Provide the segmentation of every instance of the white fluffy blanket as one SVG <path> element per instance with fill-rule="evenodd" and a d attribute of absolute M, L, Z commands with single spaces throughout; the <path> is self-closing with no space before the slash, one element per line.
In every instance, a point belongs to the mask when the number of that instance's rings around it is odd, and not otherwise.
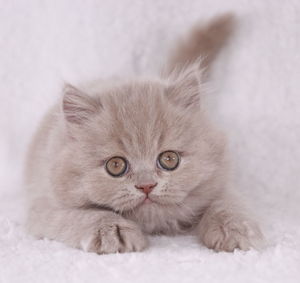
<path fill-rule="evenodd" d="M 171 0 L 158 1 L 118 0 L 96 0 L 10 1 L 0 0 L 0 220 L 0 282 L 161 282 L 300 282 L 300 145 L 300 2 L 296 0 L 283 1 L 269 0 L 193 0 L 189 1 Z M 262 251 L 226 253 L 215 253 L 198 244 L 193 237 L 151 237 L 151 247 L 143 253 L 122 254 L 99 256 L 72 249 L 48 240 L 36 240 L 27 235 L 23 230 L 24 200 L 22 194 L 21 175 L 24 153 L 30 137 L 43 113 L 59 96 L 62 81 L 68 81 L 74 84 L 99 77 L 105 78 L 114 75 L 150 73 L 162 62 L 174 39 L 196 21 L 205 20 L 223 11 L 236 11 L 239 23 L 233 41 L 219 58 L 215 67 L 212 86 L 214 90 L 206 99 L 212 117 L 228 134 L 233 160 L 233 185 L 245 194 L 255 208 L 268 242 Z"/>

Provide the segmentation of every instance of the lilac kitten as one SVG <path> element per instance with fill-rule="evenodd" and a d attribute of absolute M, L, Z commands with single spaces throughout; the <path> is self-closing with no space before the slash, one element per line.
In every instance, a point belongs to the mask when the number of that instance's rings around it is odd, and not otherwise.
<path fill-rule="evenodd" d="M 172 54 L 163 74 L 159 77 L 146 80 L 137 78 L 131 81 L 109 82 L 78 89 L 70 85 L 65 86 L 63 101 L 51 109 L 42 122 L 33 140 L 29 151 L 26 168 L 26 181 L 29 199 L 28 230 L 35 236 L 48 238 L 63 242 L 70 246 L 101 254 L 106 253 L 140 251 L 148 247 L 147 234 L 171 234 L 193 232 L 204 245 L 218 251 L 232 251 L 236 248 L 246 250 L 259 244 L 262 238 L 260 230 L 245 211 L 241 202 L 227 185 L 227 162 L 224 136 L 210 124 L 201 108 L 202 83 L 206 80 L 210 65 L 231 34 L 233 24 L 231 15 L 223 15 L 205 26 L 197 26 L 186 40 L 180 43 Z M 198 57 L 203 56 L 200 72 Z"/>

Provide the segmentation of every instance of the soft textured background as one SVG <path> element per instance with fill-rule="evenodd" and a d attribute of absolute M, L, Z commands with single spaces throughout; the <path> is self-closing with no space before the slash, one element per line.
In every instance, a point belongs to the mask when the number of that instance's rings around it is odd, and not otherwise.
<path fill-rule="evenodd" d="M 30 0 L 24 1 L 0 0 L 0 223 L 0 282 L 215 282 L 300 282 L 300 176 L 299 172 L 300 150 L 299 144 L 300 136 L 300 2 L 296 0 L 283 1 L 279 0 L 195 0 L 191 1 L 173 0 L 150 1 L 58 0 Z M 163 60 L 174 39 L 199 19 L 204 20 L 223 11 L 235 11 L 239 19 L 237 31 L 232 42 L 219 58 L 215 66 L 212 86 L 214 90 L 206 100 L 212 116 L 228 134 L 233 158 L 233 182 L 237 189 L 243 192 L 253 204 L 260 220 L 268 242 L 263 251 L 237 252 L 233 254 L 215 253 L 201 246 L 191 237 L 153 237 L 150 249 L 140 254 L 98 256 L 71 249 L 57 243 L 44 240 L 37 241 L 25 234 L 23 229 L 24 207 L 21 180 L 22 162 L 28 141 L 44 112 L 59 96 L 62 82 L 67 81 L 75 84 L 92 78 L 152 73 Z"/>

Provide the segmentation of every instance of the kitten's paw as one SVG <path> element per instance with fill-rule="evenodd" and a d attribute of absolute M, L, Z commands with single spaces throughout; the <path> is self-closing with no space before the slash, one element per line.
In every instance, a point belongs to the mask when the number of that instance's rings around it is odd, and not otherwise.
<path fill-rule="evenodd" d="M 200 222 L 200 240 L 209 248 L 213 249 L 217 251 L 224 251 L 231 252 L 237 248 L 243 250 L 248 250 L 251 248 L 260 248 L 263 242 L 263 236 L 259 228 L 256 224 L 251 221 L 245 220 L 237 220 L 233 218 L 227 221 L 220 221 L 212 220 L 211 223 L 207 223 L 202 226 Z"/>
<path fill-rule="evenodd" d="M 147 247 L 148 243 L 147 239 L 138 226 L 134 222 L 130 221 L 120 218 L 121 219 L 115 219 L 111 221 L 102 221 L 100 225 L 94 235 L 87 241 L 89 243 L 82 243 L 82 247 L 86 250 L 90 252 L 95 252 L 99 254 L 120 253 L 140 251 L 144 250 Z"/>

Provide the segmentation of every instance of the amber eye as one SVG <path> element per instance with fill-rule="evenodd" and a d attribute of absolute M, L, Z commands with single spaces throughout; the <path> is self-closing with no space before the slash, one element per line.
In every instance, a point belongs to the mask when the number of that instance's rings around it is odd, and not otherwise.
<path fill-rule="evenodd" d="M 127 160 L 125 158 L 116 156 L 117 157 L 113 157 L 108 160 L 105 165 L 106 170 L 111 176 L 116 177 L 120 177 L 126 173 L 127 172 L 128 164 Z"/>
<path fill-rule="evenodd" d="M 177 152 L 171 151 L 166 151 L 164 152 L 163 152 L 159 155 L 157 160 L 158 164 L 162 169 L 169 170 L 174 170 L 178 167 L 180 160 L 179 154 Z"/>

